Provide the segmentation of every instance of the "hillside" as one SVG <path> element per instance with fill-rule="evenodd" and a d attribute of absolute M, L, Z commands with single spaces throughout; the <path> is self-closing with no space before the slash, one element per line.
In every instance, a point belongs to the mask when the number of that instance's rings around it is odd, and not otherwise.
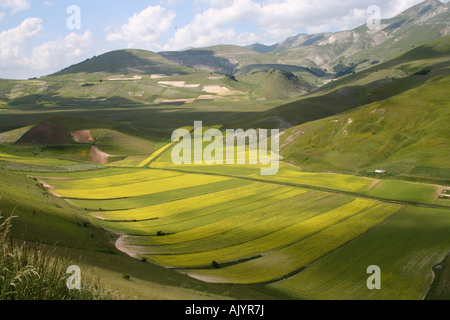
<path fill-rule="evenodd" d="M 223 74 L 233 74 L 241 68 L 252 64 L 275 63 L 277 60 L 271 57 L 244 47 L 233 45 L 219 45 L 217 46 L 179 51 L 160 52 L 159 54 L 170 60 L 185 66 Z"/>
<path fill-rule="evenodd" d="M 162 52 L 158 53 L 168 59 L 185 66 L 223 74 L 248 73 L 248 67 L 254 65 L 275 64 L 280 65 L 279 69 L 293 72 L 294 66 L 303 68 L 317 76 L 327 78 L 332 74 L 338 77 L 366 68 L 378 63 L 387 61 L 404 52 L 414 47 L 448 34 L 450 30 L 450 3 L 444 4 L 437 0 L 427 0 L 390 19 L 382 20 L 380 29 L 369 30 L 366 24 L 353 29 L 334 33 L 301 34 L 288 38 L 280 43 L 272 45 L 255 44 L 245 47 L 226 45 L 221 45 L 205 48 L 199 48 L 182 51 Z"/>
<path fill-rule="evenodd" d="M 333 33 L 325 33 L 309 35 L 302 34 L 289 38 L 278 44 L 269 48 L 273 49 L 268 52 L 267 46 L 251 46 L 254 50 L 262 47 L 262 51 L 277 58 L 278 63 L 297 65 L 308 67 L 319 67 L 340 76 L 365 68 L 373 64 L 386 61 L 416 46 L 450 33 L 450 3 L 445 4 L 436 0 L 427 0 L 390 19 L 382 20 L 380 29 L 369 30 L 365 24 L 352 30 Z"/>
<path fill-rule="evenodd" d="M 116 74 L 163 74 L 167 75 L 178 74 L 187 74 L 193 71 L 188 68 L 184 67 L 172 62 L 157 54 L 150 51 L 142 50 L 134 50 L 128 49 L 109 52 L 92 58 L 75 65 L 71 66 L 56 73 L 55 75 L 63 75 L 81 73 L 96 73 L 96 72 Z"/>
<path fill-rule="evenodd" d="M 373 102 L 353 110 L 291 128 L 284 133 L 282 141 L 282 154 L 286 160 L 300 166 L 306 170 L 327 170 L 357 173 L 370 173 L 377 169 L 386 170 L 392 174 L 415 175 L 421 176 L 426 175 L 437 178 L 449 179 L 447 159 L 450 155 L 448 148 L 450 133 L 448 125 L 450 119 L 448 87 L 450 83 L 449 64 L 449 36 L 431 42 L 402 55 L 386 64 L 390 71 L 402 71 L 409 74 L 400 79 L 392 78 L 370 82 L 362 88 L 370 89 L 373 83 L 387 81 L 386 91 Z M 349 77 L 346 81 L 354 86 L 339 88 L 336 92 L 353 88 L 362 89 L 354 83 L 367 81 L 374 74 L 382 71 L 377 68 L 371 73 L 368 71 L 363 75 Z M 376 89 L 373 93 L 365 91 L 371 96 L 377 95 Z"/>
<path fill-rule="evenodd" d="M 293 126 L 316 120 L 389 98 L 418 86 L 438 75 L 448 73 L 449 57 L 448 59 L 450 35 L 430 42 L 405 53 L 385 63 L 377 65 L 357 73 L 343 77 L 317 89 L 302 99 L 285 104 L 267 111 L 254 118 L 257 122 L 276 118 L 286 122 Z M 277 126 L 276 122 L 270 125 Z"/>

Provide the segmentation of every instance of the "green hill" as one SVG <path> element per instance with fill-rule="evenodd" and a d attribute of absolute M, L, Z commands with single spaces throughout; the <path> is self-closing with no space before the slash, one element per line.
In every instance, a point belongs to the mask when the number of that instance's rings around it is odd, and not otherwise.
<path fill-rule="evenodd" d="M 450 35 L 427 43 L 401 55 L 387 62 L 331 82 L 299 100 L 285 104 L 267 111 L 255 117 L 254 121 L 262 122 L 266 119 L 272 119 L 276 118 L 283 122 L 289 123 L 291 127 L 330 116 L 372 103 L 383 100 L 417 87 L 439 75 L 448 73 L 450 47 L 449 43 Z M 272 121 L 269 126 L 278 126 L 277 122 Z M 246 124 L 251 127 L 252 123 Z"/>
<path fill-rule="evenodd" d="M 159 54 L 172 61 L 188 67 L 201 69 L 211 72 L 216 72 L 222 74 L 233 74 L 239 69 L 252 64 L 276 63 L 274 58 L 255 51 L 249 48 L 233 45 L 217 45 L 217 46 L 179 51 L 160 52 Z"/>
<path fill-rule="evenodd" d="M 189 68 L 184 67 L 164 58 L 160 55 L 150 51 L 142 50 L 136 50 L 128 49 L 109 52 L 99 56 L 94 57 L 78 64 L 69 67 L 55 74 L 56 75 L 64 75 L 78 73 L 96 73 L 96 72 L 117 74 L 123 74 L 127 75 L 132 74 L 163 74 L 167 75 L 178 74 L 187 74 L 193 72 Z"/>
<path fill-rule="evenodd" d="M 450 133 L 448 125 L 450 118 L 450 96 L 448 89 L 450 84 L 449 61 L 450 42 L 448 36 L 410 51 L 384 65 L 389 71 L 401 70 L 407 74 L 401 79 L 376 80 L 365 85 L 367 95 L 371 95 L 370 88 L 376 83 L 387 81 L 388 85 L 381 93 L 375 90 L 371 96 L 378 96 L 375 102 L 367 104 L 356 109 L 291 128 L 284 133 L 282 141 L 282 154 L 286 160 L 300 166 L 306 170 L 327 170 L 369 174 L 378 169 L 385 170 L 394 175 L 424 176 L 448 179 L 448 161 L 450 154 L 448 148 Z M 373 76 L 367 71 L 363 74 L 348 77 L 347 84 L 357 83 Z M 344 87 L 340 82 L 340 88 L 331 94 L 356 86 Z M 379 66 L 372 73 L 382 72 Z M 331 96 L 327 95 L 311 99 L 318 99 Z"/>

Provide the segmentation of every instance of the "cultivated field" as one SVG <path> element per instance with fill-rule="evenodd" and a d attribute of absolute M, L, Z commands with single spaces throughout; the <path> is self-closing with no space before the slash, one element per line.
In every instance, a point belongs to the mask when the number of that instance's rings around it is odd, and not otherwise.
<path fill-rule="evenodd" d="M 51 192 L 65 199 L 72 205 L 88 211 L 96 224 L 121 235 L 116 246 L 131 256 L 178 272 L 207 283 L 260 285 L 293 298 L 377 298 L 400 299 L 406 297 L 419 298 L 424 296 L 431 282 L 431 268 L 443 258 L 450 247 L 444 231 L 449 222 L 449 202 L 438 198 L 438 186 L 391 180 L 382 181 L 375 179 L 348 175 L 300 172 L 296 167 L 281 162 L 279 175 L 262 177 L 258 173 L 259 166 L 195 165 L 174 166 L 168 162 L 173 144 L 168 144 L 134 166 L 116 167 L 112 164 L 107 168 L 90 172 L 43 174 L 35 174 L 51 188 Z M 377 263 L 386 267 L 385 290 L 378 294 L 365 288 L 366 267 Z M 439 204 L 441 209 L 423 208 L 409 204 L 412 199 L 406 195 L 421 192 L 422 197 L 414 197 L 415 201 L 430 205 Z M 390 274 L 403 274 L 405 266 L 416 265 L 419 260 L 420 268 L 402 278 L 395 278 Z M 417 233 L 407 225 L 418 226 L 428 216 L 429 228 Z M 440 232 L 432 233 L 434 223 L 441 223 Z M 413 235 L 412 243 L 420 243 L 416 247 L 407 245 Z M 373 251 L 386 253 L 373 256 Z M 434 250 L 423 250 L 424 246 L 429 246 Z M 398 256 L 402 263 L 393 261 Z"/>

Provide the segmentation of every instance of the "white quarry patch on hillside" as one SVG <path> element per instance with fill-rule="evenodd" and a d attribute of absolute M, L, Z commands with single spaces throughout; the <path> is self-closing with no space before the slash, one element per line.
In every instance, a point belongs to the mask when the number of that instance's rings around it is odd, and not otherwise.
<path fill-rule="evenodd" d="M 222 86 L 204 86 L 202 91 L 211 93 L 222 94 L 228 94 L 230 91 L 231 90 L 226 87 Z"/>
<path fill-rule="evenodd" d="M 135 75 L 131 78 L 124 78 L 124 75 L 117 75 L 115 76 L 110 77 L 106 80 L 111 81 L 129 81 L 138 80 L 142 80 L 142 76 L 136 75 Z"/>
<path fill-rule="evenodd" d="M 169 99 L 159 98 L 154 101 L 156 103 L 163 103 L 161 104 L 168 103 L 182 103 L 187 104 L 195 102 L 196 99 L 195 98 L 185 99 Z"/>
<path fill-rule="evenodd" d="M 159 79 L 169 77 L 168 75 L 162 74 L 151 74 L 150 77 L 152 79 Z"/>
<path fill-rule="evenodd" d="M 200 84 L 186 84 L 186 81 L 159 81 L 158 84 L 164 86 L 169 86 L 181 88 L 196 88 L 200 87 Z"/>

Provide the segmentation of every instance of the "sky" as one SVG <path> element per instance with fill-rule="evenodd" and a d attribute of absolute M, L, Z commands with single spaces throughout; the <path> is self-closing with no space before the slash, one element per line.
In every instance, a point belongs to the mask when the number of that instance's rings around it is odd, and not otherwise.
<path fill-rule="evenodd" d="M 373 12 L 368 11 L 369 6 L 376 5 L 380 8 L 381 18 L 385 19 L 393 17 L 423 0 L 127 0 L 0 0 L 0 78 L 15 79 L 25 79 L 50 74 L 91 57 L 115 50 L 129 48 L 150 50 L 156 52 L 174 50 L 181 50 L 193 47 L 204 47 L 221 44 L 249 45 L 255 43 L 271 45 L 301 33 L 313 34 L 321 32 L 333 32 L 352 29 L 367 22 Z"/>

